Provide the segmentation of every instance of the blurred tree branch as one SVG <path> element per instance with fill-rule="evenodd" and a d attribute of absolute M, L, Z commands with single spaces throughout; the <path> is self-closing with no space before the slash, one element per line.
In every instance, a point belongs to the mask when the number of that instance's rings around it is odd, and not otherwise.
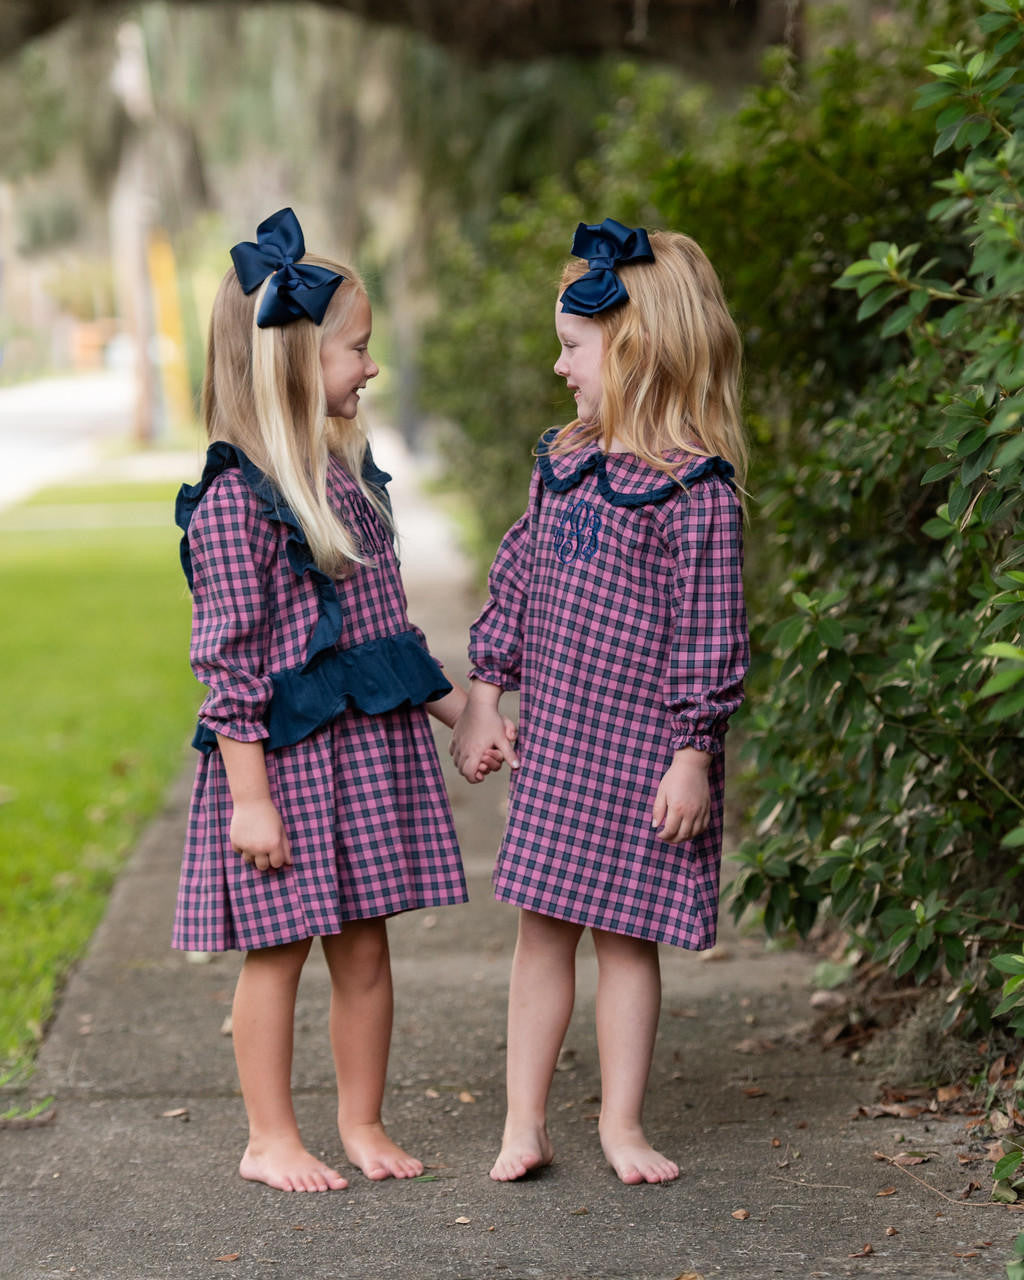
<path fill-rule="evenodd" d="M 801 0 L 506 0 L 319 0 L 320 6 L 416 31 L 446 48 L 476 61 L 527 60 L 553 55 L 593 56 L 618 52 L 655 58 L 714 79 L 719 74 L 742 78 L 754 74 L 764 45 L 778 43 L 799 44 Z M 124 8 L 124 0 L 4 0 L 0 7 L 0 56 L 6 56 L 70 18 L 112 13 Z M 212 8 L 217 0 L 199 0 Z"/>

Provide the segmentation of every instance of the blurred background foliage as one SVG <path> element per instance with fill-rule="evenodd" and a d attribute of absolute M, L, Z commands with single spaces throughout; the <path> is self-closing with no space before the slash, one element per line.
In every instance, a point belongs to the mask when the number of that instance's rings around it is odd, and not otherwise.
<path fill-rule="evenodd" d="M 353 259 L 370 281 L 386 411 L 416 447 L 438 447 L 480 574 L 524 502 L 535 439 L 572 407 L 553 371 L 555 285 L 576 223 L 604 218 L 684 230 L 701 242 L 719 271 L 746 343 L 746 414 L 753 445 L 748 571 L 756 660 L 744 719 L 755 811 L 735 898 L 776 933 L 805 932 L 823 916 L 845 930 L 852 953 L 912 981 L 950 988 L 949 1019 L 985 1026 L 997 999 L 988 953 L 1019 946 L 1021 763 L 1020 706 L 993 716 L 994 699 L 1013 698 L 1021 638 L 1019 485 L 1002 448 L 1020 438 L 1020 419 L 997 416 L 1020 391 L 1021 198 L 1015 137 L 1019 122 L 1021 0 L 849 0 L 848 5 L 803 4 L 794 47 L 769 49 L 753 85 L 621 56 L 471 65 L 417 36 L 304 4 L 248 7 L 142 4 L 117 17 L 77 19 L 6 60 L 0 78 L 1 375 L 14 378 L 69 359 L 66 329 L 131 315 L 140 254 L 126 229 L 140 222 L 165 233 L 175 255 L 189 380 L 199 383 L 204 319 L 230 244 L 281 204 L 297 208 L 311 245 Z M 918 95 L 939 55 L 958 44 L 983 51 L 975 73 L 956 60 L 952 96 Z M 927 286 L 907 286 L 908 260 L 877 247 L 927 244 Z M 877 261 L 878 289 L 835 288 L 853 263 Z M 978 257 L 979 226 L 999 212 L 999 262 Z M 973 126 L 937 151 L 934 140 L 961 104 Z M 998 339 L 1009 352 L 997 367 L 979 366 L 978 349 Z M 966 282 L 986 307 L 959 313 L 954 295 Z M 985 164 L 1012 177 L 993 195 Z M 986 100 L 977 86 L 1003 75 Z"/>

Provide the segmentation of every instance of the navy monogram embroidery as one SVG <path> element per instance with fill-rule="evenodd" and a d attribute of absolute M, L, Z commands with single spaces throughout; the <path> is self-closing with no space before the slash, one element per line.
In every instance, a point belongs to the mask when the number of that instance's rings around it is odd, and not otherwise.
<path fill-rule="evenodd" d="M 589 560 L 595 555 L 599 547 L 598 536 L 602 523 L 600 517 L 586 500 L 580 499 L 562 516 L 554 535 L 556 553 L 563 564 L 575 559 Z"/>
<path fill-rule="evenodd" d="M 363 496 L 346 493 L 342 496 L 343 518 L 348 528 L 357 538 L 364 554 L 375 555 L 384 551 L 387 544 L 386 533 L 379 517 Z"/>

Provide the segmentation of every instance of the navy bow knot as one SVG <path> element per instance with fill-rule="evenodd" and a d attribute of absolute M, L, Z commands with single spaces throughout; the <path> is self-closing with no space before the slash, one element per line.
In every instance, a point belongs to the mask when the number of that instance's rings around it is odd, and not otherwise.
<path fill-rule="evenodd" d="M 264 220 L 257 228 L 257 242 L 240 242 L 229 251 L 243 292 L 249 294 L 271 277 L 257 316 L 257 325 L 262 328 L 286 325 L 305 316 L 318 325 L 322 322 L 332 295 L 345 277 L 326 268 L 300 261 L 305 254 L 304 238 L 298 219 L 291 208 L 284 208 Z"/>
<path fill-rule="evenodd" d="M 629 294 L 615 270 L 618 266 L 655 261 L 646 230 L 642 228 L 631 228 L 607 217 L 600 225 L 579 224 L 573 239 L 571 254 L 587 261 L 589 270 L 564 290 L 561 301 L 563 312 L 584 316 L 592 316 L 628 300 Z"/>

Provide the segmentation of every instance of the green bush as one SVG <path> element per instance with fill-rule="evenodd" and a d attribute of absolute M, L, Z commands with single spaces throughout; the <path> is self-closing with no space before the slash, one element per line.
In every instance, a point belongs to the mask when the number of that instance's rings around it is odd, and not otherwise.
<path fill-rule="evenodd" d="M 1018 59 L 1024 36 L 1023 0 L 984 0 L 981 48 L 961 43 L 929 68 L 934 80 L 918 94 L 921 107 L 938 112 L 935 155 L 962 152 L 958 167 L 936 184 L 944 195 L 929 208 L 929 250 L 878 241 L 837 282 L 858 297 L 861 321 L 888 310 L 878 333 L 904 355 L 896 366 L 867 380 L 852 409 L 821 428 L 821 447 L 796 468 L 790 493 L 774 492 L 778 539 L 795 566 L 782 589 L 796 608 L 761 637 L 772 650 L 771 695 L 752 718 L 748 747 L 762 793 L 755 836 L 743 842 L 735 908 L 763 902 L 768 929 L 809 928 L 823 903 L 873 957 L 916 981 L 954 980 L 946 1024 L 988 1025 L 994 1000 L 990 954 L 1024 938 L 1020 914 L 1024 837 L 1024 760 L 1020 724 L 1024 703 L 1022 487 L 1024 476 L 1024 347 L 1020 319 L 1024 280 L 1024 150 L 1017 135 L 1024 116 L 1024 81 Z M 1024 1031 L 1024 999 L 1014 956 L 999 963 L 1011 976 L 998 1011 Z"/>

